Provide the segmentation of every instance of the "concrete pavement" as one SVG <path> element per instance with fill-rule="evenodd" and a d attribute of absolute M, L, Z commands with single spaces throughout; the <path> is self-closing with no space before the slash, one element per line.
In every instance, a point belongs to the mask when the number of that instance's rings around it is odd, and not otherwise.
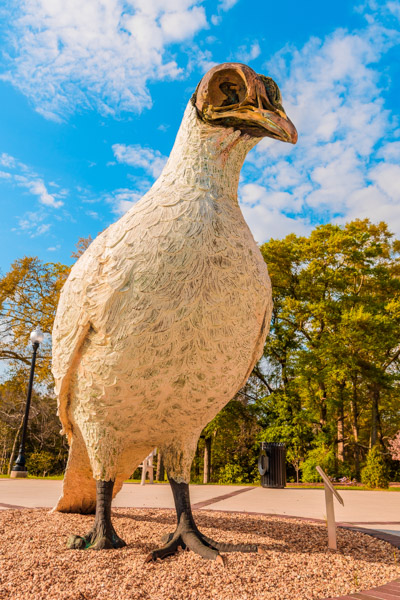
<path fill-rule="evenodd" d="M 326 515 L 324 493 L 323 489 L 272 489 L 244 486 L 192 485 L 190 489 L 193 509 L 200 509 L 243 512 L 320 519 L 324 520 Z M 345 523 L 388 532 L 400 536 L 400 494 L 395 492 L 345 490 L 339 492 L 344 500 L 344 507 L 335 501 L 335 513 L 337 522 Z M 54 506 L 62 491 L 62 481 L 25 479 L 0 479 L 0 509 L 45 507 L 50 508 Z M 126 483 L 113 502 L 113 507 L 162 508 L 174 508 L 172 493 L 168 484 L 157 484 L 141 486 L 136 483 Z"/>

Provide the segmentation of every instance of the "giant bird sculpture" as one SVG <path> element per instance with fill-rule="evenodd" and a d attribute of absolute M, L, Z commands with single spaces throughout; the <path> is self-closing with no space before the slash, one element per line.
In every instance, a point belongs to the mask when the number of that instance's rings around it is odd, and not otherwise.
<path fill-rule="evenodd" d="M 119 548 L 126 544 L 116 533 L 111 522 L 111 501 L 124 481 L 155 446 L 161 449 L 176 505 L 178 525 L 165 544 L 148 555 L 148 560 L 160 559 L 186 547 L 206 558 L 222 560 L 220 551 L 255 551 L 257 546 L 221 544 L 206 537 L 197 528 L 191 510 L 188 487 L 191 464 L 202 429 L 243 386 L 262 353 L 272 310 L 271 287 L 266 265 L 238 206 L 237 191 L 240 171 L 246 155 L 264 136 L 295 144 L 298 133 L 282 107 L 279 88 L 271 78 L 256 74 L 250 67 L 237 63 L 226 63 L 212 68 L 203 78 L 188 104 L 172 151 L 164 170 L 151 189 L 120 219 L 99 235 L 75 264 L 61 294 L 53 331 L 53 366 L 61 422 L 71 444 L 62 495 L 54 510 L 95 514 L 94 526 L 86 536 L 71 536 L 69 548 Z"/>

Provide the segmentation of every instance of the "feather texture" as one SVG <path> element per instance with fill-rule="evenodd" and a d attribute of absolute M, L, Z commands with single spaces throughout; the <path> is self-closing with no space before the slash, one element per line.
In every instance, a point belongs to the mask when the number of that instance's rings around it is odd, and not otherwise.
<path fill-rule="evenodd" d="M 126 477 L 155 445 L 163 449 L 168 474 L 178 481 L 187 481 L 199 433 L 244 384 L 262 352 L 272 310 L 271 291 L 267 268 L 237 203 L 238 178 L 244 158 L 257 141 L 232 129 L 211 127 L 199 121 L 194 107 L 189 102 L 176 142 L 163 172 L 150 191 L 118 221 L 97 237 L 74 266 L 62 292 L 53 331 L 53 370 L 59 402 L 59 415 L 68 436 L 82 435 L 94 478 L 107 480 Z M 59 509 L 67 510 L 70 504 L 60 501 Z M 79 456 L 75 456 L 69 466 L 79 465 Z M 64 497 L 68 496 L 65 482 Z"/>

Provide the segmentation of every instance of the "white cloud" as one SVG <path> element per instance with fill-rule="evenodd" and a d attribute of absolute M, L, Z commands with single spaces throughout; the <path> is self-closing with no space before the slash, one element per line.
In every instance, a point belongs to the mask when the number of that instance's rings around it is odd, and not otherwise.
<path fill-rule="evenodd" d="M 26 178 L 18 177 L 19 185 L 27 188 L 32 194 L 37 196 L 41 204 L 55 208 L 60 208 L 64 204 L 62 200 L 56 200 L 55 195 L 49 193 L 44 183 L 41 179 L 30 180 Z"/>
<path fill-rule="evenodd" d="M 230 10 L 231 8 L 237 4 L 239 0 L 220 0 L 220 1 L 217 6 L 217 10 L 218 14 L 215 14 L 211 16 L 211 23 L 215 26 L 217 26 L 221 24 L 222 20 L 221 12 L 226 12 Z"/>
<path fill-rule="evenodd" d="M 47 223 L 43 223 L 44 219 L 46 218 L 46 214 L 42 211 L 33 212 L 27 211 L 23 217 L 17 217 L 18 227 L 13 229 L 13 231 L 27 233 L 29 237 L 33 238 L 37 237 L 46 233 L 51 229 L 51 225 Z"/>
<path fill-rule="evenodd" d="M 286 236 L 289 232 L 299 235 L 308 235 L 312 228 L 305 218 L 293 218 L 288 216 L 276 209 L 270 207 L 268 204 L 261 203 L 251 207 L 243 206 L 242 209 L 243 214 L 250 228 L 257 243 L 260 244 L 266 241 L 265 232 L 269 232 L 268 238 L 279 239 Z"/>
<path fill-rule="evenodd" d="M 112 205 L 112 210 L 116 215 L 120 216 L 127 212 L 143 195 L 128 189 L 121 188 L 116 190 L 109 195 L 105 198 L 106 202 Z"/>
<path fill-rule="evenodd" d="M 2 76 L 32 100 L 36 108 L 45 118 L 58 119 L 73 112 L 78 108 L 90 108 L 94 106 L 105 115 L 119 111 L 139 111 L 152 105 L 147 85 L 149 80 L 176 78 L 182 75 L 182 69 L 168 51 L 168 44 L 191 39 L 197 32 L 207 26 L 206 16 L 200 0 L 172 0 L 168 2 L 157 0 L 21 0 L 9 13 L 9 50 L 8 71 Z"/>
<path fill-rule="evenodd" d="M 160 23 L 164 33 L 165 41 L 167 42 L 171 41 L 178 42 L 194 36 L 197 31 L 206 27 L 207 27 L 207 22 L 205 12 L 203 7 L 196 6 L 192 8 L 193 9 L 177 12 L 164 13 L 160 19 Z"/>
<path fill-rule="evenodd" d="M 387 163 L 385 164 L 381 164 L 370 170 L 369 177 L 386 196 L 394 202 L 400 201 L 400 165 Z"/>
<path fill-rule="evenodd" d="M 261 53 L 261 49 L 258 41 L 257 40 L 252 43 L 250 47 L 243 45 L 239 47 L 237 51 L 235 56 L 237 60 L 244 63 L 248 63 L 257 58 Z"/>
<path fill-rule="evenodd" d="M 61 188 L 54 182 L 50 182 L 46 185 L 42 178 L 31 168 L 27 165 L 13 157 L 4 153 L 0 155 L 0 163 L 6 170 L 0 172 L 0 178 L 5 186 L 14 186 L 25 189 L 33 196 L 36 197 L 38 202 L 41 206 L 40 210 L 27 212 L 22 216 L 17 217 L 18 227 L 14 228 L 13 231 L 26 233 L 32 238 L 45 234 L 50 230 L 51 224 L 43 222 L 49 217 L 49 211 L 45 209 L 59 209 L 64 203 L 62 199 L 68 194 L 67 190 Z M 57 192 L 49 193 L 48 186 L 56 188 Z"/>
<path fill-rule="evenodd" d="M 159 176 L 166 162 L 167 157 L 163 156 L 159 151 L 137 145 L 114 144 L 112 147 L 114 154 L 118 162 L 127 164 L 134 167 L 140 167 L 155 178 Z"/>
<path fill-rule="evenodd" d="M 203 73 L 203 74 L 213 67 L 219 63 L 214 61 L 212 57 L 212 53 L 208 50 L 203 50 L 196 46 L 194 46 L 189 50 L 188 55 L 189 59 L 188 64 L 188 69 L 190 70 L 197 69 Z"/>
<path fill-rule="evenodd" d="M 85 214 L 96 220 L 101 220 L 101 217 L 98 212 L 90 210 L 87 210 Z"/>
<path fill-rule="evenodd" d="M 400 140 L 395 142 L 390 142 L 383 145 L 379 150 L 376 157 L 386 160 L 390 161 L 391 160 L 400 162 Z"/>
<path fill-rule="evenodd" d="M 222 17 L 217 15 L 212 15 L 211 18 L 211 22 L 214 26 L 218 26 L 222 21 Z"/>
<path fill-rule="evenodd" d="M 60 208 L 64 204 L 61 198 L 67 194 L 67 190 L 63 189 L 59 189 L 56 193 L 50 193 L 47 188 L 42 178 L 37 175 L 34 170 L 15 158 L 3 152 L 0 156 L 0 164 L 9 171 L 0 171 L 0 178 L 4 179 L 19 187 L 26 188 L 32 195 L 36 196 L 41 204 L 54 208 Z M 52 181 L 48 184 L 56 188 L 60 187 Z"/>
<path fill-rule="evenodd" d="M 0 156 L 0 165 L 7 168 L 14 168 L 17 166 L 17 162 L 15 158 L 11 156 L 6 153 L 2 153 Z"/>
<path fill-rule="evenodd" d="M 306 230 L 312 223 L 332 221 L 341 222 L 354 218 L 369 218 L 374 222 L 385 218 L 396 233 L 400 235 L 400 211 L 399 194 L 400 168 L 394 162 L 400 158 L 400 142 L 396 141 L 396 125 L 391 114 L 385 109 L 383 93 L 380 84 L 380 69 L 378 65 L 382 55 L 399 41 L 399 35 L 379 24 L 375 18 L 362 30 L 351 34 L 339 29 L 322 40 L 312 38 L 301 50 L 288 45 L 265 65 L 264 73 L 273 76 L 281 87 L 284 107 L 298 129 L 299 137 L 297 147 L 265 138 L 252 152 L 244 168 L 241 189 L 242 205 L 259 242 L 263 242 L 280 231 L 282 235 Z M 380 163 L 383 158 L 389 163 Z"/>
<path fill-rule="evenodd" d="M 238 0 L 221 0 L 219 4 L 219 9 L 220 7 L 223 11 L 227 11 L 230 10 L 233 6 L 237 4 Z"/>

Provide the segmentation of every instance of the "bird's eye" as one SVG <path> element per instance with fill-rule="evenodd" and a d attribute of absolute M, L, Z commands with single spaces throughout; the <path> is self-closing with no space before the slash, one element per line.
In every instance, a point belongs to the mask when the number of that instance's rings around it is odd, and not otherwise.
<path fill-rule="evenodd" d="M 222 82 L 219 86 L 220 89 L 225 96 L 225 98 L 220 105 L 221 107 L 234 105 L 240 102 L 238 91 L 239 91 L 239 87 L 237 84 L 230 82 Z"/>
<path fill-rule="evenodd" d="M 232 69 L 229 69 L 217 72 L 208 85 L 208 103 L 213 106 L 221 108 L 241 103 L 245 99 L 247 90 L 246 83 L 238 72 Z"/>

